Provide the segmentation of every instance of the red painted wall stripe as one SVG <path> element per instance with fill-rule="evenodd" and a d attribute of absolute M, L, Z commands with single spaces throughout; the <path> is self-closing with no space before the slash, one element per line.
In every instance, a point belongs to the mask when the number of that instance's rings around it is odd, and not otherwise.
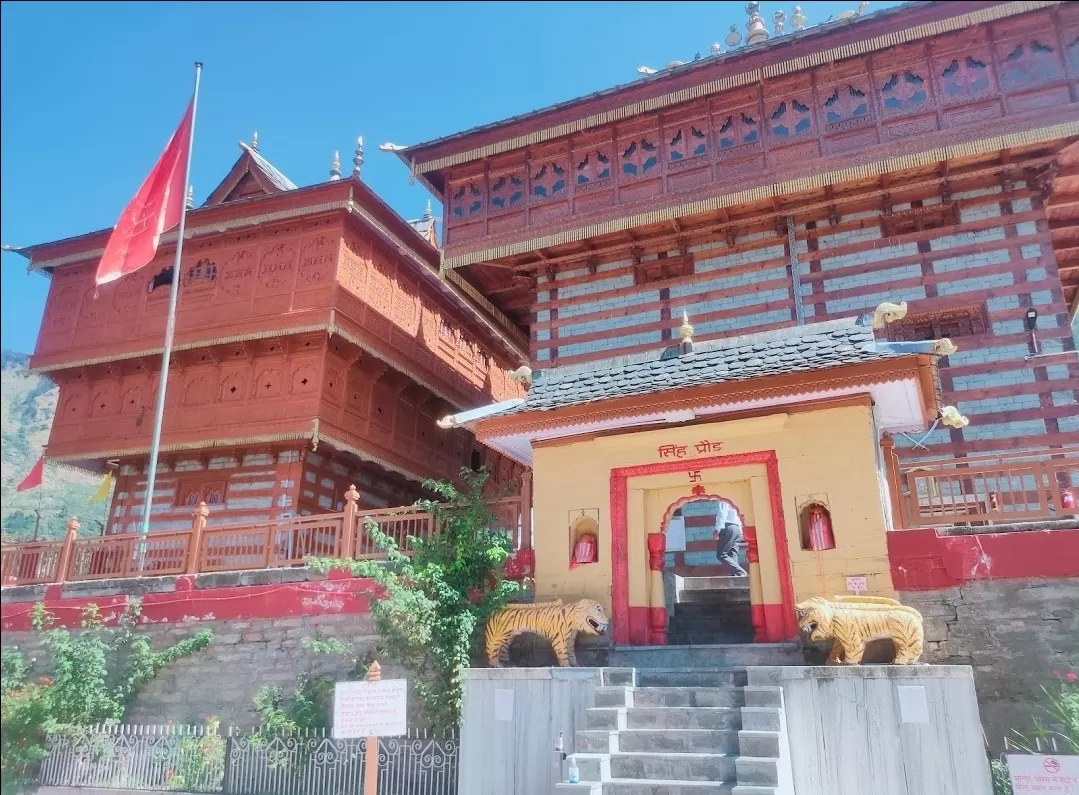
<path fill-rule="evenodd" d="M 893 582 L 898 591 L 934 590 L 962 585 L 975 580 L 1002 579 L 1079 578 L 1079 527 L 1071 529 L 941 536 L 932 528 L 888 532 L 887 539 Z"/>
<path fill-rule="evenodd" d="M 188 620 L 205 621 L 242 620 L 335 614 L 363 614 L 369 611 L 371 598 L 377 593 L 374 580 L 348 577 L 320 581 L 199 589 L 195 587 L 193 576 L 178 577 L 175 591 L 147 594 L 142 597 L 141 624 L 176 624 Z M 113 596 L 66 598 L 60 596 L 62 586 L 54 585 L 47 588 L 43 604 L 66 626 L 77 626 L 83 610 L 90 604 L 96 604 L 105 616 L 115 620 L 128 604 L 129 596 Z M 6 603 L 0 607 L 0 627 L 5 631 L 29 630 L 34 602 Z"/>

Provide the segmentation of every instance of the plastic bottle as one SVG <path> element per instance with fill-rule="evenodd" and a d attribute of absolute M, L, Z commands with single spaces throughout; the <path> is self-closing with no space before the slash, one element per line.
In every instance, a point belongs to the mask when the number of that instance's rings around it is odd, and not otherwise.
<path fill-rule="evenodd" d="M 580 779 L 579 769 L 575 760 L 572 756 L 569 761 L 568 772 L 568 783 L 573 784 L 579 783 Z"/>

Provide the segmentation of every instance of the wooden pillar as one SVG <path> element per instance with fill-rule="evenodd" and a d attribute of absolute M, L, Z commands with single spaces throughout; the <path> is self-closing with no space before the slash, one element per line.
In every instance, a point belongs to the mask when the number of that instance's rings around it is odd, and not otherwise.
<path fill-rule="evenodd" d="M 354 541 L 356 533 L 356 523 L 358 508 L 359 492 L 353 483 L 345 493 L 345 503 L 343 515 L 341 537 L 339 545 L 340 557 L 344 559 L 349 559 L 353 557 Z"/>
<path fill-rule="evenodd" d="M 532 515 L 532 482 L 533 472 L 528 468 L 521 473 L 521 530 L 520 549 L 533 549 Z"/>
<path fill-rule="evenodd" d="M 206 527 L 209 510 L 207 504 L 203 500 L 192 513 L 192 527 L 189 540 L 187 566 L 186 573 L 193 575 L 199 572 L 201 564 L 204 531 Z"/>
<path fill-rule="evenodd" d="M 904 509 L 898 461 L 894 449 L 894 439 L 890 434 L 884 433 L 881 438 L 880 442 L 885 465 L 885 474 L 892 505 L 893 529 L 905 529 Z"/>
<path fill-rule="evenodd" d="M 69 571 L 80 524 L 76 516 L 72 516 L 67 523 L 67 531 L 60 555 L 56 571 L 55 582 L 61 583 L 66 581 Z"/>
<path fill-rule="evenodd" d="M 366 743 L 363 795 L 377 795 L 378 785 L 378 774 L 379 740 L 377 736 L 367 736 Z M 381 669 L 379 664 L 376 660 L 370 667 L 366 676 L 366 681 L 372 682 L 381 681 Z"/>

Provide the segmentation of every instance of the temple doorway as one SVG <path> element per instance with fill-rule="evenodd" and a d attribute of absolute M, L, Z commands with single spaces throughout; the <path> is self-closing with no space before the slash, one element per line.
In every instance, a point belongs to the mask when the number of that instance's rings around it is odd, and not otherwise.
<path fill-rule="evenodd" d="M 729 499 L 705 498 L 680 504 L 669 513 L 664 530 L 666 542 L 663 576 L 668 618 L 667 640 L 672 645 L 747 643 L 754 641 L 754 630 L 751 616 L 748 549 L 744 533 L 745 522 L 741 512 Z M 721 542 L 726 540 L 725 549 L 719 549 Z"/>

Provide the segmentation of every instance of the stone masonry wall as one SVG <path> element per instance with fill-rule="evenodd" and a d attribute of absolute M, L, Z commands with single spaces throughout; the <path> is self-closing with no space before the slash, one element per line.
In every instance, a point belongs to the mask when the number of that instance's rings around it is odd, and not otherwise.
<path fill-rule="evenodd" d="M 926 641 L 925 661 L 932 663 L 973 665 L 983 725 L 992 750 L 1003 750 L 1003 739 L 1012 728 L 1023 730 L 1031 728 L 1031 713 L 1044 699 L 1040 686 L 1055 686 L 1054 670 L 1079 670 L 1079 578 L 1062 579 L 1003 579 L 974 581 L 966 585 L 939 590 L 902 592 L 901 601 L 919 610 L 925 619 Z"/>
<path fill-rule="evenodd" d="M 128 711 L 125 722 L 151 724 L 178 723 L 200 723 L 208 716 L 217 716 L 223 725 L 252 728 L 258 721 L 252 700 L 263 683 L 278 685 L 290 696 L 298 674 L 305 673 L 343 675 L 350 667 L 347 661 L 331 656 L 313 654 L 302 647 L 302 640 L 317 630 L 354 645 L 361 653 L 375 648 L 377 639 L 371 614 L 352 614 L 221 621 L 188 621 L 173 624 L 143 625 L 139 630 L 149 636 L 155 650 L 191 636 L 204 627 L 212 629 L 215 637 L 209 647 L 202 652 L 169 665 L 148 685 Z M 3 632 L 3 646 L 19 646 L 28 657 L 41 657 L 41 649 L 33 632 Z M 383 663 L 383 679 L 405 676 L 397 666 Z"/>

